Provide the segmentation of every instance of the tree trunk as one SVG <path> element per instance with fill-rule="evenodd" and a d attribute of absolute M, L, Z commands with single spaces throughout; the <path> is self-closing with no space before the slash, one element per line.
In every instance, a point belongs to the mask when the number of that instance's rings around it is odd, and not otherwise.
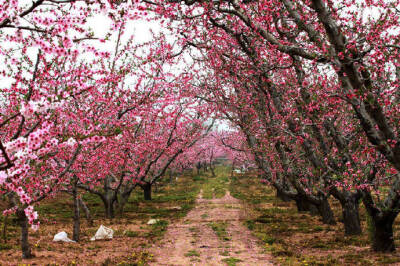
<path fill-rule="evenodd" d="M 210 168 L 212 175 L 212 177 L 216 177 L 215 170 L 214 172 L 214 168 L 213 165 L 212 167 L 210 163 Z"/>
<path fill-rule="evenodd" d="M 152 184 L 150 183 L 146 183 L 146 184 L 142 186 L 142 188 L 144 192 L 144 199 L 147 200 L 151 200 L 152 198 L 151 192 L 151 188 Z"/>
<path fill-rule="evenodd" d="M 197 175 L 199 175 L 200 174 L 201 164 L 199 163 L 196 164 L 197 171 Z"/>
<path fill-rule="evenodd" d="M 298 212 L 309 212 L 313 215 L 315 215 L 319 213 L 317 207 L 307 199 L 307 197 L 300 195 L 298 195 L 295 200 Z"/>
<path fill-rule="evenodd" d="M 4 243 L 7 243 L 7 227 L 8 219 L 8 215 L 4 215 L 3 218 L 4 216 L 3 221 L 2 236 L 2 237 L 4 241 Z"/>
<path fill-rule="evenodd" d="M 343 222 L 344 222 L 345 232 L 346 235 L 360 235 L 362 231 L 360 222 L 359 211 L 359 203 L 357 198 L 353 196 L 354 197 L 348 197 L 343 201 L 345 202 L 341 202 L 342 206 Z"/>
<path fill-rule="evenodd" d="M 120 199 L 120 200 L 118 204 L 118 213 L 121 217 L 122 216 L 124 209 L 125 206 L 129 199 L 130 195 L 130 193 L 122 193 Z"/>
<path fill-rule="evenodd" d="M 106 218 L 111 219 L 113 219 L 115 215 L 114 210 L 114 205 L 112 201 L 110 200 L 108 200 L 106 206 Z"/>
<path fill-rule="evenodd" d="M 391 252 L 395 251 L 395 247 L 393 235 L 393 224 L 394 220 L 391 215 L 387 215 L 382 217 L 379 215 L 372 217 L 372 224 L 373 228 L 372 233 L 372 247 L 374 251 L 381 252 Z"/>
<path fill-rule="evenodd" d="M 322 218 L 322 222 L 325 224 L 329 224 L 332 225 L 336 224 L 336 223 L 333 212 L 332 211 L 327 198 L 323 198 L 317 206 L 319 213 L 320 214 Z"/>
<path fill-rule="evenodd" d="M 74 208 L 73 225 L 73 234 L 72 239 L 77 242 L 79 242 L 80 238 L 80 210 L 78 194 L 76 187 L 74 187 L 72 191 L 74 204 Z"/>
<path fill-rule="evenodd" d="M 105 215 L 107 219 L 112 219 L 115 217 L 114 208 L 114 203 L 116 199 L 111 188 L 111 184 L 113 180 L 111 177 L 107 177 L 104 181 L 104 194 L 102 197 L 103 202 L 105 206 Z"/>
<path fill-rule="evenodd" d="M 102 198 L 104 204 L 105 210 L 105 218 L 110 219 L 114 218 L 114 208 L 113 199 L 112 201 L 111 197 L 106 196 Z"/>
<path fill-rule="evenodd" d="M 85 203 L 81 198 L 79 198 L 79 202 L 80 206 L 83 210 L 85 213 L 86 218 L 88 222 L 89 227 L 90 226 L 93 226 L 93 220 L 89 209 Z"/>
<path fill-rule="evenodd" d="M 290 202 L 292 199 L 284 193 L 282 191 L 278 190 L 276 190 L 276 197 L 280 199 L 285 202 Z"/>
<path fill-rule="evenodd" d="M 22 258 L 26 259 L 31 258 L 33 257 L 30 246 L 28 238 L 29 234 L 28 227 L 28 220 L 23 209 L 18 208 L 16 213 L 17 215 L 18 221 L 21 228 L 21 242 Z"/>

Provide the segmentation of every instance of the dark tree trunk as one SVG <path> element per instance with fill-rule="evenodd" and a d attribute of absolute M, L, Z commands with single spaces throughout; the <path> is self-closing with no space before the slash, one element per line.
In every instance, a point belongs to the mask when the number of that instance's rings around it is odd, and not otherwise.
<path fill-rule="evenodd" d="M 395 251 L 395 247 L 393 235 L 393 227 L 394 219 L 392 215 L 387 215 L 382 217 L 379 215 L 372 217 L 372 224 L 373 228 L 372 235 L 372 247 L 374 251 L 381 252 L 391 252 Z"/>
<path fill-rule="evenodd" d="M 212 177 L 216 177 L 215 170 L 214 172 L 214 168 L 213 165 L 212 167 L 210 163 L 210 168 L 212 175 Z"/>
<path fill-rule="evenodd" d="M 4 243 L 7 243 L 7 227 L 8 219 L 8 215 L 4 215 L 3 218 L 4 216 L 3 221 L 2 236 L 2 237 L 4 241 Z"/>
<path fill-rule="evenodd" d="M 150 200 L 152 199 L 151 190 L 152 184 L 150 183 L 146 183 L 146 184 L 142 186 L 142 188 L 144 192 L 144 199 L 146 200 Z"/>
<path fill-rule="evenodd" d="M 288 202 L 292 200 L 290 197 L 283 192 L 279 190 L 276 190 L 276 197 L 280 199 L 285 202 Z"/>
<path fill-rule="evenodd" d="M 296 204 L 298 212 L 309 212 L 313 215 L 315 215 L 319 213 L 317 207 L 307 199 L 307 197 L 300 195 L 298 195 L 295 199 Z"/>
<path fill-rule="evenodd" d="M 79 242 L 80 238 L 80 210 L 78 194 L 76 187 L 74 187 L 72 191 L 74 204 L 74 208 L 73 225 L 73 234 L 72 239 L 77 242 Z"/>
<path fill-rule="evenodd" d="M 107 219 L 111 219 L 115 217 L 114 212 L 114 204 L 113 200 L 109 197 L 105 196 L 107 197 L 103 197 L 102 200 L 104 204 L 105 210 L 105 216 Z"/>
<path fill-rule="evenodd" d="M 93 219 L 92 217 L 89 209 L 85 203 L 80 197 L 79 200 L 79 204 L 81 208 L 82 208 L 85 213 L 86 218 L 88 222 L 89 227 L 90 226 L 93 226 Z"/>
<path fill-rule="evenodd" d="M 386 200 L 387 205 L 384 205 L 383 208 L 377 208 L 372 197 L 371 193 L 367 191 L 363 191 L 363 202 L 366 209 L 371 220 L 371 227 L 372 249 L 377 252 L 391 252 L 395 251 L 395 245 L 393 235 L 393 224 L 399 212 L 398 208 L 400 199 L 398 195 L 398 183 L 392 187 Z"/>
<path fill-rule="evenodd" d="M 310 202 L 309 205 L 308 209 L 309 208 L 308 212 L 312 215 L 315 216 L 320 214 L 320 213 L 316 205 Z"/>
<path fill-rule="evenodd" d="M 129 199 L 132 190 L 128 190 L 130 191 L 126 191 L 122 193 L 121 193 L 119 202 L 118 203 L 118 213 L 121 217 L 123 215 L 124 209 L 125 206 Z"/>
<path fill-rule="evenodd" d="M 106 210 L 106 218 L 111 219 L 113 219 L 115 216 L 114 209 L 114 205 L 112 201 L 110 200 L 107 201 Z"/>
<path fill-rule="evenodd" d="M 18 221 L 21 228 L 21 242 L 22 258 L 26 259 L 31 258 L 33 257 L 30 246 L 28 238 L 29 234 L 28 227 L 28 220 L 23 209 L 18 208 L 16 213 L 17 215 Z"/>
<path fill-rule="evenodd" d="M 197 175 L 201 174 L 200 173 L 201 165 L 201 163 L 197 163 L 196 165 L 197 171 Z"/>
<path fill-rule="evenodd" d="M 322 218 L 322 222 L 325 224 L 329 224 L 332 225 L 336 224 L 336 222 L 334 216 L 327 198 L 323 198 L 319 203 L 317 206 L 319 213 L 320 214 Z"/>
<path fill-rule="evenodd" d="M 307 201 L 302 197 L 299 197 L 295 199 L 296 205 L 298 212 L 304 212 L 309 210 L 309 205 Z"/>
<path fill-rule="evenodd" d="M 345 232 L 346 235 L 360 235 L 362 231 L 360 222 L 359 211 L 359 203 L 358 198 L 354 197 L 349 197 L 344 200 L 344 202 L 341 202 L 342 206 L 343 222 L 344 222 Z"/>
<path fill-rule="evenodd" d="M 361 192 L 352 192 L 344 190 L 338 190 L 336 187 L 331 190 L 332 195 L 340 202 L 342 209 L 342 213 L 345 230 L 345 235 L 360 235 L 362 231 L 361 226 L 359 214 L 359 201 L 362 196 Z"/>
<path fill-rule="evenodd" d="M 111 184 L 113 181 L 114 180 L 110 177 L 107 177 L 104 181 L 104 196 L 102 196 L 102 199 L 105 206 L 105 214 L 106 218 L 111 219 L 112 219 L 115 217 L 114 206 L 114 202 L 117 200 L 111 188 Z"/>

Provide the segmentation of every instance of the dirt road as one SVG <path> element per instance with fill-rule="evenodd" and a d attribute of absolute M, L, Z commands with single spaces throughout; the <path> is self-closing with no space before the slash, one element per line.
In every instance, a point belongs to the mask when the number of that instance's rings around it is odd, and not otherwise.
<path fill-rule="evenodd" d="M 178 223 L 170 225 L 163 239 L 158 245 L 153 247 L 151 251 L 154 255 L 155 261 L 150 265 L 262 265 L 272 265 L 270 255 L 264 253 L 257 240 L 243 224 L 244 217 L 245 213 L 242 206 L 239 201 L 231 196 L 228 191 L 223 198 L 215 199 L 204 199 L 201 192 L 198 198 L 194 209 L 190 211 L 186 217 Z"/>

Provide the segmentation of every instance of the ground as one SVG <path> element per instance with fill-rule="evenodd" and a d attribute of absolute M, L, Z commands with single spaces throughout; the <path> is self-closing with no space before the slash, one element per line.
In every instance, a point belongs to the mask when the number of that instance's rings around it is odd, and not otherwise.
<path fill-rule="evenodd" d="M 398 251 L 392 254 L 375 253 L 370 250 L 368 236 L 368 225 L 364 207 L 360 207 L 363 230 L 362 236 L 345 237 L 343 230 L 343 224 L 339 222 L 334 226 L 323 225 L 318 216 L 312 216 L 307 213 L 298 213 L 293 202 L 283 202 L 276 198 L 273 189 L 261 183 L 255 174 L 250 173 L 233 175 L 228 167 L 221 166 L 216 169 L 217 176 L 213 178 L 209 172 L 198 175 L 194 172 L 189 172 L 175 180 L 165 180 L 154 192 L 153 201 L 144 201 L 141 190 L 135 191 L 130 200 L 123 218 L 105 219 L 101 200 L 85 193 L 84 198 L 91 210 L 94 217 L 94 225 L 90 227 L 82 217 L 82 241 L 78 243 L 55 243 L 51 241 L 56 232 L 65 231 L 71 236 L 72 226 L 72 202 L 69 195 L 61 195 L 56 198 L 47 200 L 38 208 L 42 226 L 38 232 L 30 232 L 30 241 L 35 258 L 28 260 L 21 260 L 18 242 L 19 230 L 13 217 L 10 216 L 6 232 L 7 240 L 0 240 L 0 265 L 229 265 L 385 265 L 400 265 L 400 255 Z M 115 230 L 114 240 L 93 242 L 89 241 L 101 223 Z M 400 247 L 400 222 L 398 218 L 395 224 L 395 244 Z M 331 202 L 336 217 L 340 220 L 341 207 L 335 200 Z M 153 218 L 159 220 L 155 225 L 147 225 L 147 221 Z"/>
<path fill-rule="evenodd" d="M 370 247 L 370 228 L 364 206 L 360 203 L 360 215 L 363 232 L 360 236 L 345 236 L 343 223 L 341 221 L 341 208 L 339 202 L 331 198 L 330 202 L 337 221 L 337 225 L 323 225 L 319 216 L 313 216 L 305 212 L 299 214 L 294 202 L 283 202 L 276 197 L 274 189 L 268 186 L 260 185 L 259 179 L 254 175 L 248 174 L 237 175 L 232 178 L 230 184 L 231 195 L 241 200 L 245 207 L 247 219 L 245 223 L 255 236 L 263 242 L 265 250 L 271 253 L 276 264 L 287 265 L 400 265 L 400 251 L 398 247 L 395 253 L 386 254 L 373 252 Z M 397 217 L 394 228 L 396 246 L 400 247 L 400 217 Z"/>
<path fill-rule="evenodd" d="M 244 218 L 242 205 L 239 200 L 232 197 L 228 191 L 222 198 L 204 199 L 202 190 L 194 208 L 183 220 L 170 226 L 163 241 L 162 241 L 150 250 L 154 256 L 155 260 L 151 265 L 246 265 L 270 265 L 271 256 L 267 255 L 263 249 L 258 246 L 258 241 L 243 224 Z"/>

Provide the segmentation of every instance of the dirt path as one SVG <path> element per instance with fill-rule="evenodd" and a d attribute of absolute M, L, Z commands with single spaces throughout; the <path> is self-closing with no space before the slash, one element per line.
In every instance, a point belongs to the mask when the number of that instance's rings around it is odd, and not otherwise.
<path fill-rule="evenodd" d="M 153 247 L 151 251 L 154 255 L 155 262 L 149 265 L 227 265 L 229 261 L 231 265 L 272 265 L 270 255 L 263 253 L 263 250 L 257 245 L 257 241 L 243 224 L 244 214 L 240 201 L 232 197 L 228 191 L 223 198 L 217 199 L 203 199 L 201 192 L 198 198 L 194 209 L 190 211 L 186 217 L 179 223 L 170 225 L 162 242 Z M 225 231 L 214 228 L 225 228 Z"/>

